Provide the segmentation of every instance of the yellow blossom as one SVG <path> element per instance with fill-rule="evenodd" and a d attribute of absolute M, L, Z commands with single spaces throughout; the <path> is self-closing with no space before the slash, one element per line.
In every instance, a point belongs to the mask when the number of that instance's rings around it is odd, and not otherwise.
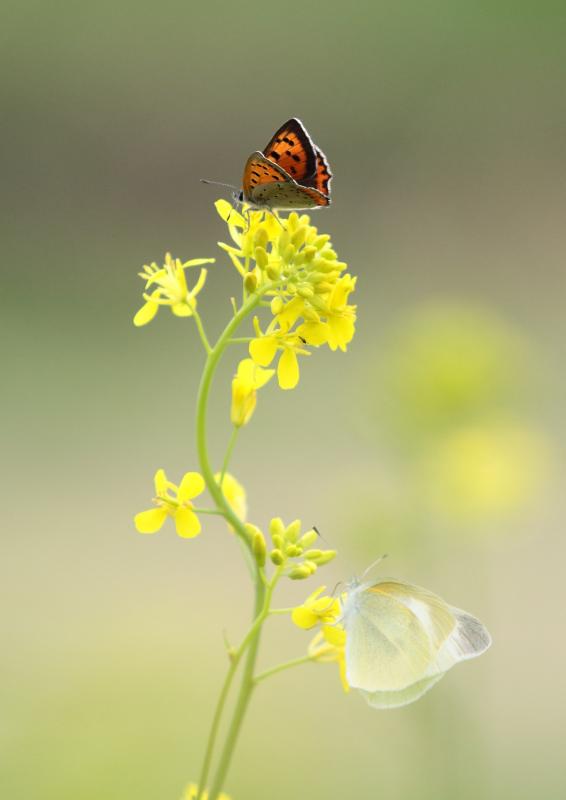
<path fill-rule="evenodd" d="M 279 330 L 272 333 L 259 336 L 250 343 L 249 351 L 255 364 L 265 367 L 271 364 L 278 350 L 282 351 L 277 367 L 277 375 L 280 388 L 287 390 L 295 388 L 299 381 L 300 374 L 297 355 L 310 355 L 309 351 L 304 348 L 304 340 L 296 333 L 289 333 Z"/>
<path fill-rule="evenodd" d="M 186 789 L 181 799 L 182 800 L 196 800 L 199 796 L 198 792 L 199 792 L 197 784 L 190 784 Z M 230 800 L 230 797 L 224 793 L 220 793 L 218 796 L 218 800 Z M 201 796 L 202 800 L 208 800 L 208 791 L 204 791 Z"/>
<path fill-rule="evenodd" d="M 189 290 L 185 274 L 185 269 L 208 263 L 213 263 L 216 259 L 193 259 L 183 263 L 178 259 L 173 259 L 170 253 L 166 253 L 164 265 L 160 267 L 155 263 L 145 266 L 139 274 L 146 282 L 145 289 L 143 296 L 146 302 L 139 310 L 134 317 L 134 324 L 139 327 L 148 323 L 153 319 L 161 305 L 167 305 L 176 316 L 186 317 L 191 316 L 195 313 L 197 303 L 196 297 L 203 287 L 206 279 L 207 273 L 206 269 L 201 269 L 198 279 L 193 288 Z M 150 287 L 154 287 L 150 293 L 146 292 Z"/>
<path fill-rule="evenodd" d="M 225 472 L 221 487 L 224 496 L 238 518 L 244 523 L 247 516 L 247 501 L 246 492 L 244 488 L 234 476 L 227 472 Z M 214 475 L 215 480 L 219 483 L 222 476 L 220 472 Z"/>
<path fill-rule="evenodd" d="M 321 596 L 327 586 L 321 586 L 307 598 L 303 604 L 293 609 L 291 618 L 295 625 L 303 629 L 312 629 L 316 624 L 327 625 L 333 625 L 339 617 L 341 612 L 341 607 L 338 599 L 327 596 Z"/>
<path fill-rule="evenodd" d="M 255 409 L 257 398 L 257 390 L 266 384 L 274 374 L 274 370 L 264 369 L 256 364 L 252 358 L 241 360 L 238 366 L 237 373 L 232 382 L 232 394 L 231 417 L 232 424 L 238 428 L 248 423 Z"/>
<path fill-rule="evenodd" d="M 319 306 L 318 311 L 320 316 L 326 318 L 325 322 L 321 320 L 307 320 L 297 329 L 297 333 L 305 339 L 307 343 L 317 346 L 327 342 L 331 350 L 339 349 L 346 351 L 348 343 L 352 340 L 355 331 L 356 307 L 347 303 L 349 295 L 355 288 L 356 278 L 346 274 L 337 281 L 329 295 L 327 302 Z"/>
<path fill-rule="evenodd" d="M 160 530 L 167 516 L 174 518 L 177 534 L 183 538 L 193 538 L 201 532 L 201 524 L 193 509 L 193 505 L 190 501 L 203 492 L 205 484 L 201 475 L 195 472 L 189 472 L 184 475 L 178 487 L 168 480 L 163 469 L 159 469 L 154 475 L 155 493 L 154 502 L 157 507 L 137 514 L 134 521 L 137 532 L 151 534 Z"/>
<path fill-rule="evenodd" d="M 317 633 L 309 645 L 308 652 L 309 656 L 315 661 L 323 663 L 329 663 L 336 662 L 338 666 L 340 679 L 345 692 L 349 692 L 350 688 L 346 676 L 346 668 L 345 647 L 346 635 L 344 630 L 337 626 L 333 635 L 327 630 L 322 630 Z"/>

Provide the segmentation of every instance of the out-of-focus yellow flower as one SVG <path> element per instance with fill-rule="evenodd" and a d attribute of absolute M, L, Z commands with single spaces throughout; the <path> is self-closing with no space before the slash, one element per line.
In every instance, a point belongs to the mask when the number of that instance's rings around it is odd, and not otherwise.
<path fill-rule="evenodd" d="M 256 364 L 252 358 L 241 360 L 238 366 L 237 373 L 232 382 L 231 420 L 233 425 L 238 428 L 248 423 L 255 409 L 257 400 L 257 390 L 265 385 L 276 372 L 271 369 L 264 369 Z"/>
<path fill-rule="evenodd" d="M 483 520 L 508 515 L 524 508 L 537 497 L 547 475 L 550 459 L 547 444 L 542 437 L 526 428 L 504 425 L 498 426 L 476 426 L 464 428 L 442 438 L 431 448 L 419 464 L 420 484 L 426 500 L 435 511 L 451 521 L 462 522 L 471 521 L 477 523 Z"/>
<path fill-rule="evenodd" d="M 189 290 L 185 274 L 185 269 L 209 263 L 213 263 L 216 259 L 193 259 L 183 263 L 180 259 L 173 259 L 170 253 L 166 253 L 164 265 L 160 267 L 154 262 L 150 265 L 145 265 L 143 269 L 139 274 L 146 282 L 143 296 L 146 302 L 135 315 L 134 324 L 139 327 L 148 323 L 153 319 L 161 305 L 170 307 L 172 312 L 177 316 L 184 317 L 192 316 L 195 312 L 197 303 L 196 297 L 203 287 L 206 280 L 207 270 L 202 268 L 194 288 Z M 156 287 L 150 293 L 146 292 L 152 285 Z"/>
<path fill-rule="evenodd" d="M 244 523 L 247 516 L 247 498 L 245 489 L 234 476 L 227 472 L 225 472 L 221 487 L 224 496 L 238 518 Z M 219 472 L 214 475 L 216 481 L 219 483 L 221 478 L 221 473 Z"/>
<path fill-rule="evenodd" d="M 198 786 L 195 784 L 190 784 L 186 789 L 182 796 L 181 800 L 197 800 L 198 794 Z M 226 793 L 222 793 L 218 796 L 218 800 L 232 800 Z M 208 791 L 205 791 L 201 796 L 202 800 L 208 800 Z"/>
<path fill-rule="evenodd" d="M 154 475 L 155 493 L 154 502 L 157 507 L 137 514 L 134 519 L 135 526 L 139 533 L 151 534 L 160 530 L 167 516 L 174 518 L 177 534 L 184 538 L 193 538 L 201 532 L 201 524 L 193 509 L 192 500 L 204 491 L 205 483 L 201 475 L 195 472 L 189 472 L 184 475 L 178 487 L 168 480 L 163 469 L 159 469 Z"/>
<path fill-rule="evenodd" d="M 349 692 L 350 688 L 346 676 L 346 665 L 345 652 L 346 632 L 338 626 L 333 629 L 324 629 L 318 632 L 309 644 L 308 654 L 312 659 L 321 663 L 331 663 L 336 662 L 338 666 L 340 679 L 345 692 Z"/>

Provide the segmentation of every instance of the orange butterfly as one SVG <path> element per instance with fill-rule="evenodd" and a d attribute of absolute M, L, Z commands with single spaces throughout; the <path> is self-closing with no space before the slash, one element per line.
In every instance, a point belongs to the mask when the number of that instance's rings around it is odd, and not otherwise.
<path fill-rule="evenodd" d="M 238 204 L 245 203 L 258 210 L 302 210 L 330 205 L 330 183 L 332 176 L 326 158 L 320 149 L 315 146 L 300 120 L 293 118 L 283 124 L 272 137 L 263 152 L 255 151 L 247 160 L 244 171 L 242 190 L 234 192 L 233 198 Z"/>

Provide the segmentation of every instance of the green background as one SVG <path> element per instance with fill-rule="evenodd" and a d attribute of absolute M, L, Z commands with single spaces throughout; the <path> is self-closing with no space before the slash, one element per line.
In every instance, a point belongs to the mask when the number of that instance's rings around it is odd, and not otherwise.
<path fill-rule="evenodd" d="M 486 657 L 458 668 L 420 702 L 401 711 L 372 712 L 356 694 L 343 695 L 334 666 L 317 665 L 279 676 L 257 691 L 226 788 L 234 800 L 300 798 L 557 798 L 563 794 L 564 604 L 564 279 L 566 12 L 562 3 L 452 2 L 142 3 L 8 2 L 0 32 L 2 103 L 2 486 L 0 795 L 13 800 L 175 800 L 198 772 L 206 729 L 225 667 L 221 630 L 238 639 L 250 612 L 250 588 L 235 540 L 215 521 L 194 541 L 180 541 L 169 524 L 158 537 L 141 537 L 133 531 L 132 514 L 148 506 L 155 468 L 164 467 L 173 480 L 196 466 L 192 422 L 202 356 L 191 323 L 162 311 L 150 326 L 136 330 L 130 322 L 142 299 L 138 269 L 170 250 L 182 259 L 218 255 L 199 306 L 212 332 L 230 315 L 229 296 L 239 291 L 236 275 L 214 243 L 228 234 L 211 206 L 218 192 L 199 183 L 201 176 L 238 184 L 245 160 L 288 116 L 300 116 L 334 169 L 333 206 L 315 217 L 358 279 L 358 332 L 347 354 L 314 352 L 294 392 L 262 389 L 255 418 L 241 438 L 232 469 L 248 488 L 251 519 L 263 527 L 274 514 L 316 525 L 340 555 L 319 581 L 285 586 L 280 605 L 298 603 L 317 585 L 348 579 L 386 550 L 385 573 L 426 586 L 485 620 L 496 642 Z M 229 381 L 238 358 L 234 352 L 218 374 L 210 440 L 217 461 L 228 435 Z M 302 653 L 309 637 L 278 618 L 264 641 L 262 665 Z"/>

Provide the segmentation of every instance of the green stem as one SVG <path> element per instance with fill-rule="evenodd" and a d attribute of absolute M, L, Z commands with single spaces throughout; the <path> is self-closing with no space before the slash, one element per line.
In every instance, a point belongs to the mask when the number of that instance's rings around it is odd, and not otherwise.
<path fill-rule="evenodd" d="M 249 648 L 242 678 L 242 685 L 232 724 L 214 784 L 215 788 L 221 785 L 227 770 L 237 735 L 249 696 L 249 690 L 253 685 L 253 677 L 261 627 L 267 614 L 264 610 L 265 599 L 271 595 L 265 584 L 261 570 L 253 558 L 255 590 L 254 622 L 233 660 L 225 680 L 214 715 L 200 778 L 198 791 L 200 797 L 205 790 L 219 727 L 228 694 L 240 659 L 245 649 Z M 198 392 L 196 419 L 196 429 L 197 449 L 201 471 L 208 490 L 220 512 L 231 525 L 241 541 L 247 553 L 251 554 L 248 536 L 244 525 L 228 503 L 221 488 L 215 479 L 208 452 L 207 441 L 207 419 L 208 399 L 216 367 L 231 337 L 241 323 L 261 302 L 261 293 L 250 296 L 226 326 L 213 348 L 209 349 Z M 211 795 L 210 800 L 217 796 L 219 789 Z M 203 343 L 208 341 L 205 336 Z"/>
<path fill-rule="evenodd" d="M 313 661 L 313 658 L 309 655 L 299 657 L 282 663 L 259 674 L 255 678 L 256 684 L 268 678 L 285 670 Z"/>
<path fill-rule="evenodd" d="M 256 629 L 250 639 L 238 697 L 214 779 L 210 791 L 209 800 L 217 800 L 219 795 L 222 790 L 242 725 L 256 682 L 254 676 L 255 666 L 263 622 L 268 617 L 272 594 L 282 570 L 278 569 L 272 581 L 266 586 L 261 582 L 257 582 L 255 588 L 256 593 L 255 604 L 255 609 L 262 608 L 256 619 Z"/>
<path fill-rule="evenodd" d="M 237 438 L 239 430 L 239 427 L 234 427 L 232 431 L 225 455 L 222 467 L 220 479 L 220 487 L 222 488 L 224 481 L 225 475 L 229 465 Z"/>

